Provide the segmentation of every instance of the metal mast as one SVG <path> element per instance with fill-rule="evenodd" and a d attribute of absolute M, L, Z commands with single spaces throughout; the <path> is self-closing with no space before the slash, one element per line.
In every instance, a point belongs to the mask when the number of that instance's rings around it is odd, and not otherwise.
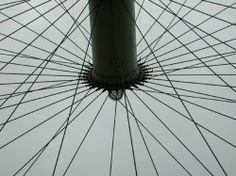
<path fill-rule="evenodd" d="M 119 0 L 89 0 L 89 7 L 92 12 L 90 16 L 92 43 L 93 65 L 90 72 L 90 79 L 93 84 L 108 90 L 116 90 L 116 91 L 128 88 L 140 80 L 142 76 L 142 69 L 138 65 L 136 55 L 136 37 L 135 24 L 133 20 L 135 17 L 135 13 L 134 2 L 129 0 L 125 1 Z"/>

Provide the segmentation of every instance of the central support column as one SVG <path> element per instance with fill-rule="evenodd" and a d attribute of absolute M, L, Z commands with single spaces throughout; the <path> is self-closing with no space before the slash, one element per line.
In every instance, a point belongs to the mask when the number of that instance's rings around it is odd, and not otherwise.
<path fill-rule="evenodd" d="M 135 24 L 133 20 L 135 16 L 134 2 L 130 0 L 90 0 L 89 3 L 90 12 L 93 12 L 90 16 L 92 40 L 93 67 L 90 74 L 92 80 L 98 84 L 103 86 L 109 90 L 116 90 L 124 88 L 136 81 L 140 76 L 141 72 L 139 67 L 137 63 L 136 40 Z"/>

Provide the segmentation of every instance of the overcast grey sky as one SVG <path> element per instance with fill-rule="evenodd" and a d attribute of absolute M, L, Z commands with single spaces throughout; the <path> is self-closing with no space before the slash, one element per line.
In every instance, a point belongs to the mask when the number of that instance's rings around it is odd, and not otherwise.
<path fill-rule="evenodd" d="M 126 91 L 126 95 L 117 103 L 107 97 L 107 92 L 90 90 L 81 83 L 73 100 L 77 78 L 81 68 L 82 60 L 86 60 L 85 64 L 92 63 L 91 44 L 85 57 L 90 35 L 90 22 L 88 16 L 87 0 L 66 0 L 64 6 L 60 6 L 61 0 L 33 0 L 21 4 L 22 1 L 8 0 L 1 0 L 0 5 L 0 126 L 0 175 L 5 176 L 19 175 L 40 176 L 52 175 L 55 168 L 55 175 L 63 175 L 69 165 L 67 175 L 96 176 L 107 176 L 112 167 L 112 176 L 135 176 L 135 167 L 139 176 L 154 176 L 158 174 L 162 176 L 183 176 L 187 175 L 202 176 L 214 175 L 219 176 L 227 175 L 232 176 L 236 175 L 236 88 L 236 64 L 235 60 L 236 46 L 236 30 L 235 26 L 236 12 L 235 0 L 220 1 L 214 0 L 207 1 L 193 0 L 136 0 L 135 7 L 137 19 L 135 24 L 139 27 L 136 30 L 138 59 L 142 58 L 147 66 L 151 71 L 151 77 L 145 85 Z M 69 116 L 70 121 L 74 119 L 67 129 L 63 140 L 63 131 L 55 139 L 54 136 Z M 70 35 L 54 53 L 53 52 L 68 31 Z M 80 27 L 75 25 L 70 29 L 76 18 L 81 14 L 77 20 Z M 70 114 L 71 101 L 75 103 Z M 77 152 L 71 166 L 69 163 Z M 162 67 L 167 73 L 167 77 L 163 72 Z M 69 9 L 69 15 L 64 8 Z M 50 59 L 49 63 L 42 61 Z M 57 156 L 60 156 L 56 166 Z M 145 40 L 141 39 L 145 33 Z M 45 121 L 42 126 L 37 125 Z M 157 63 L 156 59 L 160 62 L 161 66 Z M 143 9 L 139 10 L 142 3 Z M 63 144 L 59 153 L 62 140 Z M 116 123 L 114 129 L 114 118 Z M 48 143 L 53 138 L 52 142 Z"/>

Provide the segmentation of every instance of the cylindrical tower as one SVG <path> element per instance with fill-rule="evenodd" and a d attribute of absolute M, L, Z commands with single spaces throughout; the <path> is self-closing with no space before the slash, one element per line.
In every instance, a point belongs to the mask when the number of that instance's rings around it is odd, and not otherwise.
<path fill-rule="evenodd" d="M 108 89 L 114 90 L 125 88 L 134 83 L 138 79 L 140 78 L 141 72 L 139 67 L 137 63 L 136 52 L 136 39 L 135 24 L 133 20 L 135 16 L 134 2 L 129 0 L 90 0 L 89 3 L 90 12 L 93 12 L 90 16 L 92 41 L 93 62 L 93 66 L 90 73 L 90 77 L 95 83 Z"/>

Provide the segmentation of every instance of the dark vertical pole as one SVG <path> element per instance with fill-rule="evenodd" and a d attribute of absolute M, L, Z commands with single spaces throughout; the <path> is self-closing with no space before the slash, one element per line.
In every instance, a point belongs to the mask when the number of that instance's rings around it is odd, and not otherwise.
<path fill-rule="evenodd" d="M 135 19 L 135 15 L 134 2 L 129 0 L 90 0 L 89 6 L 91 12 L 93 8 L 94 10 L 90 17 L 91 25 L 93 30 L 92 39 L 93 64 L 92 73 L 92 79 L 100 83 L 110 85 L 120 85 L 134 80 L 140 75 L 140 70 L 137 63 L 136 54 L 136 40 L 135 25 L 132 19 Z M 128 9 L 129 13 L 126 13 Z"/>

